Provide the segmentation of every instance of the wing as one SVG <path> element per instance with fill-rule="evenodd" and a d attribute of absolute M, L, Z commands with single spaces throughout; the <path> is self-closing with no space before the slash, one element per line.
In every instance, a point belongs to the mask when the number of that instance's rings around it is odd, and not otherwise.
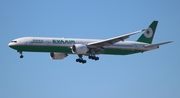
<path fill-rule="evenodd" d="M 118 41 L 123 41 L 128 38 L 132 35 L 139 33 L 143 31 L 145 31 L 143 30 L 145 29 L 141 30 L 127 34 L 120 36 L 119 36 L 112 38 L 104 40 L 94 42 L 90 43 L 89 43 L 86 45 L 90 48 L 94 48 L 107 46 L 112 45 L 115 43 L 120 42 Z"/>

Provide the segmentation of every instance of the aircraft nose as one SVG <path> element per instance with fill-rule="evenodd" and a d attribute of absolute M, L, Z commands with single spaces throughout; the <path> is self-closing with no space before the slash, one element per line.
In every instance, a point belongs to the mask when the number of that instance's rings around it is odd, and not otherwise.
<path fill-rule="evenodd" d="M 14 43 L 9 43 L 8 46 L 10 47 L 14 45 Z"/>
<path fill-rule="evenodd" d="M 8 45 L 9 47 L 13 45 L 11 44 L 10 42 Z"/>

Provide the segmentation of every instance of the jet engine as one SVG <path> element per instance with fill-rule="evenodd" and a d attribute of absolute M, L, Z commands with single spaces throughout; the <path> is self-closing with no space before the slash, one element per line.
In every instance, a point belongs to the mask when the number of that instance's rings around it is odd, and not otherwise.
<path fill-rule="evenodd" d="M 64 53 L 52 52 L 50 54 L 50 58 L 56 60 L 61 60 L 68 56 L 68 55 Z"/>
<path fill-rule="evenodd" d="M 71 47 L 72 53 L 77 54 L 86 54 L 89 50 L 87 46 L 82 44 L 75 44 Z"/>

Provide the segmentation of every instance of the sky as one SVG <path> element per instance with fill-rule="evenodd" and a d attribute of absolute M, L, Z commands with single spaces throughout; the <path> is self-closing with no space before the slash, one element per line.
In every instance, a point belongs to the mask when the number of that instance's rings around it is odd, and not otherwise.
<path fill-rule="evenodd" d="M 0 98 L 180 98 L 180 67 L 179 38 L 180 32 L 179 28 L 180 24 L 180 5 L 179 7 L 180 1 L 176 0 L 0 0 L 0 37 L 1 41 L 0 70 Z M 8 47 L 8 43 L 12 40 L 16 38 L 28 36 L 49 37 L 59 37 L 105 39 L 125 34 L 142 29 L 147 28 L 153 20 L 158 20 L 159 22 L 153 42 L 153 43 L 157 43 L 165 41 L 173 41 L 173 43 L 161 46 L 159 49 L 147 52 L 125 56 L 119 55 L 98 55 L 100 59 L 99 61 L 88 60 L 86 56 L 87 63 L 85 64 L 76 63 L 75 60 L 79 57 L 76 55 L 70 55 L 63 60 L 54 60 L 50 59 L 49 53 L 23 52 L 24 58 L 22 59 L 19 58 L 19 53 Z M 126 40 L 137 40 L 140 35 L 141 34 L 135 34 Z"/>

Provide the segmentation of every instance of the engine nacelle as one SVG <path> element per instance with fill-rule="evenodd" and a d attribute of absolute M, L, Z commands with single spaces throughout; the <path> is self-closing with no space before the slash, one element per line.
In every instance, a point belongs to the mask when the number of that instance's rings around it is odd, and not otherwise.
<path fill-rule="evenodd" d="M 50 54 L 51 59 L 57 60 L 61 60 L 68 56 L 68 55 L 64 53 L 52 52 Z"/>
<path fill-rule="evenodd" d="M 72 52 L 75 54 L 86 54 L 89 50 L 87 46 L 82 44 L 74 44 L 71 48 Z"/>

